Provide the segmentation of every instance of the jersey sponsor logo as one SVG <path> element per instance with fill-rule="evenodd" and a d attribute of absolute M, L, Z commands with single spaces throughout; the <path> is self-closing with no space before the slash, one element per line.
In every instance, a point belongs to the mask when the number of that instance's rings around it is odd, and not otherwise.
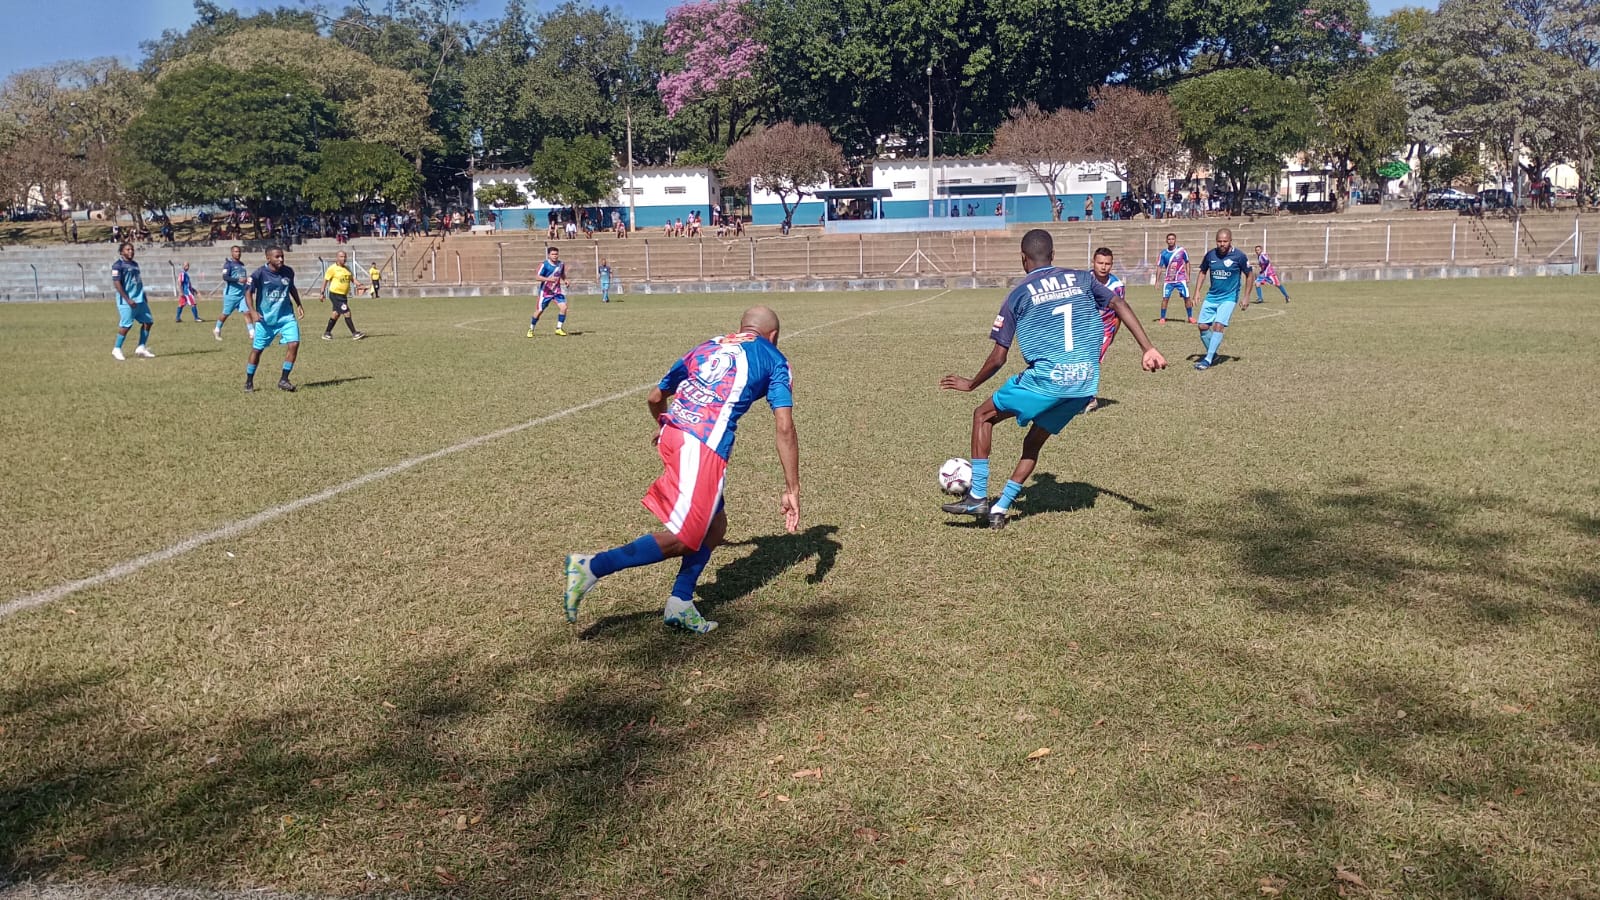
<path fill-rule="evenodd" d="M 999 330 L 1004 324 L 1004 315 L 997 315 L 992 325 L 991 330 Z"/>

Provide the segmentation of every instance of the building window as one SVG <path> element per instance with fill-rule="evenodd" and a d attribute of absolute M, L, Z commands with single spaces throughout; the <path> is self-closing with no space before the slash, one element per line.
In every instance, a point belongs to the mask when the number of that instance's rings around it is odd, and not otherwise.
<path fill-rule="evenodd" d="M 916 181 L 897 181 L 893 183 L 893 189 L 898 190 L 912 189 L 916 187 L 917 183 Z"/>
<path fill-rule="evenodd" d="M 1081 173 L 1077 180 L 1081 183 L 1101 182 L 1104 178 L 1103 173 L 1095 172 Z"/>
<path fill-rule="evenodd" d="M 639 187 L 623 187 L 620 192 L 624 195 L 633 195 L 637 196 L 644 194 L 644 189 Z"/>
<path fill-rule="evenodd" d="M 686 194 L 687 190 L 685 186 L 679 185 L 670 185 L 665 187 L 665 194 Z"/>

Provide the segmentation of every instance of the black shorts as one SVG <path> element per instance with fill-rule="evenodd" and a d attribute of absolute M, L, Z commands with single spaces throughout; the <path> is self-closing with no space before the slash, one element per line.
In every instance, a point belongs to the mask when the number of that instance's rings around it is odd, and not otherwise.
<path fill-rule="evenodd" d="M 336 314 L 343 314 L 348 313 L 349 309 L 348 300 L 348 295 L 329 293 L 328 298 L 332 311 Z"/>

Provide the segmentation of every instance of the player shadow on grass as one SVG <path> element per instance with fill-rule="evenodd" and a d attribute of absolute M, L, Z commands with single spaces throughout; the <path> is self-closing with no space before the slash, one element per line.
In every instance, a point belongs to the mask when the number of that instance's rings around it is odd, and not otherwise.
<path fill-rule="evenodd" d="M 371 380 L 373 376 L 348 376 L 350 377 L 335 378 L 303 383 L 300 387 L 306 389 L 311 389 L 332 387 L 365 380 Z"/>
<path fill-rule="evenodd" d="M 1070 513 L 1092 508 L 1102 496 L 1127 504 L 1137 512 L 1146 513 L 1153 512 L 1154 508 L 1124 494 L 1083 482 L 1061 482 L 1053 473 L 1040 473 L 1033 478 L 1022 493 L 1012 517 L 1013 522 L 1040 514 L 1057 512 Z M 945 522 L 949 527 L 988 528 L 987 520 L 979 519 L 956 519 Z"/>
<path fill-rule="evenodd" d="M 164 351 L 158 355 L 162 358 L 171 358 L 184 356 L 209 354 L 221 352 L 227 348 L 223 347 L 207 347 L 209 348 L 174 351 Z"/>
<path fill-rule="evenodd" d="M 821 524 L 795 534 L 781 534 L 757 536 L 743 541 L 729 542 L 724 547 L 755 547 L 754 551 L 716 569 L 716 580 L 699 588 L 697 606 L 708 614 L 717 607 L 748 596 L 790 569 L 816 557 L 815 569 L 804 577 L 807 584 L 819 584 L 835 566 L 842 545 L 834 536 L 839 530 L 837 525 Z M 658 621 L 662 615 L 658 608 L 639 612 L 603 617 L 579 634 L 580 640 L 591 640 L 612 629 L 645 621 Z"/>

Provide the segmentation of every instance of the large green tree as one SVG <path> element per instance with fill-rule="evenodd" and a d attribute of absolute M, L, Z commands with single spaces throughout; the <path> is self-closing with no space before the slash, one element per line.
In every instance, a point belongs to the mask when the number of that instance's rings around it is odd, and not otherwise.
<path fill-rule="evenodd" d="M 268 203 L 290 203 L 298 199 L 305 181 L 318 169 L 316 135 L 328 136 L 335 133 L 335 108 L 309 82 L 289 72 L 264 66 L 245 72 L 218 65 L 194 65 L 162 79 L 145 111 L 130 124 L 125 139 L 130 162 L 170 186 L 171 193 L 179 202 L 206 203 L 237 199 L 256 211 Z"/>
<path fill-rule="evenodd" d="M 318 212 L 335 212 L 353 207 L 361 207 L 381 199 L 391 203 L 404 204 L 409 202 L 421 185 L 421 178 L 412 165 L 392 147 L 357 141 L 334 141 L 323 144 L 320 150 L 317 172 L 305 181 L 304 197 Z"/>
<path fill-rule="evenodd" d="M 1318 108 L 1318 123 L 1313 135 L 1312 148 L 1334 170 L 1336 194 L 1341 205 L 1348 202 L 1350 176 L 1358 173 L 1367 181 L 1382 182 L 1377 169 L 1406 144 L 1407 109 L 1404 100 L 1395 89 L 1391 74 L 1382 65 L 1373 65 L 1344 78 L 1324 94 Z"/>
<path fill-rule="evenodd" d="M 164 72 L 169 64 L 183 58 L 207 52 L 229 36 L 251 29 L 266 28 L 293 30 L 305 33 L 316 33 L 318 20 L 312 11 L 287 7 L 268 8 L 247 16 L 233 9 L 208 0 L 195 0 L 194 5 L 196 22 L 186 30 L 167 29 L 157 39 L 141 42 L 142 59 L 140 68 L 147 76 L 154 77 Z"/>
<path fill-rule="evenodd" d="M 584 208 L 600 201 L 615 191 L 619 184 L 612 148 L 604 139 L 588 135 L 581 135 L 567 140 L 547 138 L 538 152 L 534 153 L 529 168 L 532 187 L 539 197 L 558 206 L 573 207 L 580 220 Z"/>
<path fill-rule="evenodd" d="M 1170 92 L 1182 123 L 1184 142 L 1199 161 L 1208 162 L 1232 192 L 1236 206 L 1242 199 L 1242 192 L 1256 180 L 1276 179 L 1286 156 L 1309 148 L 1316 113 L 1303 88 L 1297 82 L 1261 69 L 1221 70 L 1181 83 Z"/>

